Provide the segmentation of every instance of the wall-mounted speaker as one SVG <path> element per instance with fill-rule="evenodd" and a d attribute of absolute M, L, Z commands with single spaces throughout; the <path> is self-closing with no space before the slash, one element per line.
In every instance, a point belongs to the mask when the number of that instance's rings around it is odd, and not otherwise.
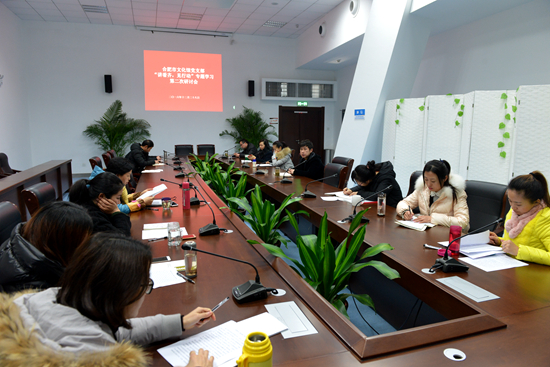
<path fill-rule="evenodd" d="M 105 91 L 107 93 L 112 93 L 113 89 L 112 88 L 112 76 L 110 75 L 104 75 L 104 79 Z"/>
<path fill-rule="evenodd" d="M 324 21 L 319 27 L 318 30 L 319 35 L 323 38 L 326 33 L 326 25 Z"/>
<path fill-rule="evenodd" d="M 255 95 L 254 92 L 254 87 L 255 83 L 254 80 L 249 80 L 248 83 L 248 95 L 249 97 L 253 97 Z"/>

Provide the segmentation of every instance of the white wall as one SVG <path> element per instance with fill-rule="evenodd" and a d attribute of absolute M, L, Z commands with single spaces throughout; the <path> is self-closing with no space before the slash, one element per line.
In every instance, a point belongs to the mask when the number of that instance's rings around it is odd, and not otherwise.
<path fill-rule="evenodd" d="M 21 29 L 21 20 L 0 2 L 0 75 L 4 75 L 0 89 L 0 151 L 8 155 L 10 166 L 15 169 L 26 169 L 31 167 L 31 149 L 29 137 L 29 128 L 27 110 L 27 97 L 25 93 L 25 84 L 24 79 L 26 72 L 21 47 L 22 40 Z"/>
<path fill-rule="evenodd" d="M 347 104 L 353 80 L 355 74 L 356 64 L 354 64 L 336 71 L 336 79 L 338 83 L 337 102 L 335 110 L 335 120 L 336 130 L 337 134 L 334 136 L 338 136 L 339 134 L 342 121 L 342 110 L 346 109 Z"/>
<path fill-rule="evenodd" d="M 299 38 L 297 63 L 297 67 L 301 66 L 321 56 L 337 47 L 346 43 L 365 33 L 365 31 L 369 17 L 372 4 L 372 0 L 358 0 L 359 8 L 357 15 L 354 18 L 349 11 L 349 6 L 350 0 L 344 0 L 343 2 L 305 31 Z M 322 38 L 319 34 L 319 26 L 325 22 L 326 30 L 326 34 Z"/>
<path fill-rule="evenodd" d="M 35 22 L 24 22 L 26 68 L 29 73 L 29 118 L 32 131 L 33 165 L 50 159 L 73 158 L 73 172 L 80 173 L 89 172 L 89 157 L 100 154 L 101 150 L 81 134 L 87 125 L 100 118 L 108 106 L 116 99 L 123 101 L 123 109 L 130 117 L 146 119 L 151 125 L 152 140 L 156 143 L 153 153 L 160 153 L 164 149 L 172 151 L 174 144 L 191 143 L 214 143 L 219 151 L 233 145 L 232 139 L 219 137 L 218 133 L 230 127 L 224 120 L 241 112 L 243 105 L 261 111 L 265 119 L 278 116 L 278 105 L 295 105 L 295 102 L 260 101 L 260 81 L 262 77 L 329 80 L 336 79 L 333 71 L 296 70 L 292 61 L 296 59 L 296 40 L 253 36 L 235 35 L 233 44 L 226 38 L 140 32 L 131 27 Z M 158 50 L 215 53 L 222 53 L 224 112 L 169 112 L 144 110 L 143 69 L 143 50 Z M 311 107 L 325 106 L 325 148 L 334 147 L 337 138 L 334 134 L 335 102 L 310 102 Z M 105 94 L 103 87 L 103 74 L 113 75 L 113 94 Z M 248 79 L 256 81 L 256 97 L 248 97 L 246 88 Z M 54 145 L 48 138 L 56 139 Z"/>
<path fill-rule="evenodd" d="M 546 0 L 536 0 L 531 2 L 440 34 L 430 37 L 410 97 L 421 97 L 451 93 L 458 94 L 478 90 L 516 89 L 519 85 L 529 85 L 550 84 L 550 46 L 550 2 Z"/>

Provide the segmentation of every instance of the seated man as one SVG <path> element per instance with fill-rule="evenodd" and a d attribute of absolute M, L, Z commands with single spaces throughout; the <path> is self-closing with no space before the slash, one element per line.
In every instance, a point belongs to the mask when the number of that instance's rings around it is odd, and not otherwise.
<path fill-rule="evenodd" d="M 302 157 L 299 164 L 295 166 L 298 168 L 292 168 L 287 171 L 294 176 L 304 176 L 315 180 L 323 177 L 324 169 L 324 164 L 323 164 L 320 156 L 316 155 L 313 151 L 313 143 L 307 139 L 300 142 L 300 156 Z"/>
<path fill-rule="evenodd" d="M 257 150 L 255 146 L 251 143 L 249 143 L 245 138 L 241 139 L 239 143 L 241 148 L 243 151 L 239 153 L 234 153 L 234 157 L 237 157 L 241 159 L 246 159 L 248 155 L 255 155 L 257 154 Z"/>
<path fill-rule="evenodd" d="M 133 173 L 141 173 L 146 166 L 149 166 L 160 162 L 161 156 L 153 157 L 149 157 L 149 152 L 153 149 L 154 143 L 148 139 L 144 140 L 142 144 L 137 143 L 131 144 L 131 151 L 127 154 L 125 158 L 133 165 Z"/>

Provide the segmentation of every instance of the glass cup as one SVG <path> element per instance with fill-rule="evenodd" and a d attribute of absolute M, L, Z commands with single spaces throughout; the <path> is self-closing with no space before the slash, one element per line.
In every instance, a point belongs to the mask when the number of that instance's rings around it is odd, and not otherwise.
<path fill-rule="evenodd" d="M 168 246 L 171 247 L 179 246 L 182 240 L 181 235 L 179 222 L 171 222 L 169 223 L 168 224 Z"/>
<path fill-rule="evenodd" d="M 275 167 L 275 176 L 280 176 L 280 167 Z"/>
<path fill-rule="evenodd" d="M 386 208 L 386 195 L 385 193 L 381 193 L 378 195 L 377 204 L 377 215 L 380 216 L 385 216 Z"/>
<path fill-rule="evenodd" d="M 193 250 L 185 250 L 184 253 L 185 271 L 185 275 L 190 278 L 195 278 L 197 275 L 197 252 Z M 185 244 L 193 248 L 193 249 L 196 248 L 196 242 L 194 241 L 187 241 Z"/>
<path fill-rule="evenodd" d="M 165 198 L 162 198 L 162 206 L 163 210 L 170 210 L 171 208 L 172 202 L 171 198 L 167 197 L 163 197 Z"/>
<path fill-rule="evenodd" d="M 462 226 L 453 225 L 451 227 L 450 225 L 449 236 L 449 244 L 455 239 L 461 236 Z M 449 252 L 451 256 L 457 256 L 459 255 L 460 247 L 460 240 L 456 240 L 449 248 Z"/>

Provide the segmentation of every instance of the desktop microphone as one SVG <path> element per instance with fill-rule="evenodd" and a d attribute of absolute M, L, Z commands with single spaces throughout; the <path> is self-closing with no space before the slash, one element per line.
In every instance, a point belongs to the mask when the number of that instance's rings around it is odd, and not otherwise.
<path fill-rule="evenodd" d="M 214 235 L 219 235 L 220 233 L 220 228 L 216 225 L 216 221 L 214 212 L 212 208 L 208 202 L 207 202 L 202 193 L 198 188 L 197 186 L 191 183 L 190 182 L 190 186 L 194 188 L 201 196 L 210 209 L 212 213 L 213 218 L 213 222 L 199 229 L 199 235 L 205 236 Z"/>
<path fill-rule="evenodd" d="M 166 162 L 165 163 L 166 165 L 171 167 L 174 169 L 172 170 L 179 171 L 183 171 L 183 168 L 181 166 L 177 166 L 170 164 Z"/>
<path fill-rule="evenodd" d="M 283 179 L 276 181 L 272 183 L 269 184 L 271 185 L 276 183 L 289 184 L 293 182 L 293 181 L 285 177 Z M 307 162 L 307 160 L 304 160 L 304 161 L 293 167 L 286 170 L 285 171 L 284 173 L 289 173 L 287 172 L 291 169 L 295 169 L 297 167 L 298 167 Z"/>
<path fill-rule="evenodd" d="M 393 187 L 394 186 L 390 185 L 389 186 L 379 191 L 365 197 L 361 197 L 361 199 L 354 207 L 354 209 L 353 214 L 348 217 L 343 219 L 342 221 L 347 221 L 351 222 L 355 218 L 357 214 L 356 213 L 357 206 L 361 204 L 361 202 L 379 194 L 387 190 L 389 190 L 393 188 Z M 361 223 L 369 222 L 369 218 L 362 217 L 361 219 Z"/>
<path fill-rule="evenodd" d="M 224 151 L 224 153 L 220 158 L 224 159 L 228 159 L 229 157 L 228 153 L 232 150 L 237 148 L 237 146 L 233 146 L 235 147 L 229 148 L 229 149 Z"/>
<path fill-rule="evenodd" d="M 259 300 L 266 299 L 269 291 L 270 292 L 276 291 L 272 288 L 265 288 L 260 282 L 259 274 L 256 267 L 252 263 L 245 261 L 201 250 L 184 244 L 180 247 L 184 250 L 196 251 L 230 260 L 247 264 L 253 267 L 256 273 L 255 280 L 250 280 L 232 289 L 232 294 L 235 300 L 239 303 L 244 303 Z"/>
<path fill-rule="evenodd" d="M 498 218 L 498 219 L 469 233 L 462 236 L 458 237 L 450 242 L 447 247 L 445 253 L 444 257 L 440 259 L 436 259 L 436 263 L 432 267 L 430 270 L 431 272 L 434 267 L 436 269 L 441 268 L 442 271 L 446 273 L 451 272 L 463 272 L 468 271 L 469 267 L 461 263 L 457 260 L 453 258 L 448 256 L 448 252 L 451 244 L 460 239 L 469 235 L 478 233 L 499 223 L 503 222 L 503 218 Z"/>
<path fill-rule="evenodd" d="M 324 180 L 326 179 L 335 177 L 339 175 L 339 173 L 336 173 L 330 176 L 324 177 L 320 179 L 315 180 L 310 182 L 306 185 L 304 193 L 303 193 L 300 195 L 304 198 L 315 198 L 316 196 L 317 195 L 313 193 L 308 190 L 307 189 L 307 188 L 311 183 Z"/>
<path fill-rule="evenodd" d="M 195 197 L 191 197 L 189 200 L 191 206 L 198 205 L 200 205 L 200 201 L 196 196 L 196 190 L 195 192 Z M 166 182 L 174 184 L 179 185 L 179 187 L 183 189 L 183 185 L 180 183 L 178 183 L 166 180 L 162 178 L 160 180 L 164 182 Z M 195 190 L 194 185 L 190 183 L 190 187 Z"/>

